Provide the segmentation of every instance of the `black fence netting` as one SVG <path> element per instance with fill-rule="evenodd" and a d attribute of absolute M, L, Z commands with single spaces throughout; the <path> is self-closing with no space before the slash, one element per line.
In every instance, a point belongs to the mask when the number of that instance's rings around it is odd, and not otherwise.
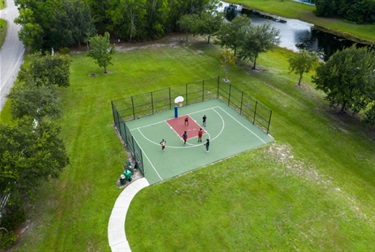
<path fill-rule="evenodd" d="M 185 98 L 181 105 L 187 105 L 201 102 L 212 99 L 220 99 L 250 121 L 268 134 L 272 115 L 272 111 L 268 108 L 253 98 L 248 94 L 229 83 L 222 81 L 220 77 L 217 77 L 166 88 L 133 96 L 128 97 L 118 100 L 112 101 L 112 111 L 115 125 L 122 139 L 131 153 L 133 158 L 138 164 L 142 173 L 144 174 L 142 150 L 134 138 L 126 125 L 126 121 L 128 121 L 172 109 L 175 105 L 174 99 L 178 96 L 182 96 Z"/>

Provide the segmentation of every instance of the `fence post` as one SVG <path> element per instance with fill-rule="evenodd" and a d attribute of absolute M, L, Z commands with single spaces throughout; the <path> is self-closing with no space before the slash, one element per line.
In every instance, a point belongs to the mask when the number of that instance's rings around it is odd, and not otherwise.
<path fill-rule="evenodd" d="M 131 135 L 132 144 L 132 148 L 133 152 L 132 155 L 135 156 L 136 155 L 134 142 L 135 142 L 133 135 Z"/>
<path fill-rule="evenodd" d="M 244 95 L 244 91 L 242 91 L 241 100 L 240 111 L 240 115 L 242 115 L 243 99 Z"/>
<path fill-rule="evenodd" d="M 115 114 L 115 110 L 113 101 L 111 101 L 111 102 L 112 111 L 114 120 L 114 124 L 117 128 L 116 124 L 117 126 L 117 118 Z"/>
<path fill-rule="evenodd" d="M 152 110 L 152 114 L 154 114 L 154 105 L 153 96 L 153 92 L 149 93 L 151 94 L 151 98 Z"/>
<path fill-rule="evenodd" d="M 143 153 L 141 148 L 140 151 L 140 159 L 142 170 L 143 175 L 145 176 L 145 172 L 143 160 Z"/>
<path fill-rule="evenodd" d="M 267 128 L 267 133 L 268 135 L 269 131 L 271 120 L 272 114 L 272 110 L 270 110 L 270 114 Z"/>
<path fill-rule="evenodd" d="M 133 115 L 133 119 L 135 119 L 135 114 L 134 103 L 133 96 L 131 96 L 132 106 Z"/>
<path fill-rule="evenodd" d="M 188 105 L 188 82 L 186 85 L 186 105 Z"/>
<path fill-rule="evenodd" d="M 170 111 L 172 109 L 172 105 L 171 92 L 171 87 L 169 87 L 169 101 Z"/>
<path fill-rule="evenodd" d="M 255 125 L 256 114 L 257 110 L 257 103 L 259 102 L 255 101 L 255 106 L 254 113 L 253 124 Z"/>
<path fill-rule="evenodd" d="M 205 89 L 204 91 L 205 85 L 205 80 L 203 80 L 202 89 L 202 102 L 204 101 L 204 97 Z"/>

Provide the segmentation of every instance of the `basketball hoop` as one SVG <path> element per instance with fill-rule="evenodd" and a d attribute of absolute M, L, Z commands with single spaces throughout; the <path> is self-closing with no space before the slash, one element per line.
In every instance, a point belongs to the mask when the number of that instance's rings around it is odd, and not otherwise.
<path fill-rule="evenodd" d="M 179 107 L 182 107 L 184 99 L 182 96 L 177 96 L 179 97 L 176 97 L 174 101 L 176 105 L 177 103 Z"/>

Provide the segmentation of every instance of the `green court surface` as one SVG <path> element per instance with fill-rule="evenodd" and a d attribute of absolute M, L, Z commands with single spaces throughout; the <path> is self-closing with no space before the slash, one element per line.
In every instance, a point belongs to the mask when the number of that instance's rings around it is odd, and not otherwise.
<path fill-rule="evenodd" d="M 202 118 L 205 114 L 207 118 L 206 128 L 202 126 L 207 133 L 203 135 L 202 139 L 203 143 L 198 143 L 198 138 L 191 136 L 197 132 L 189 128 L 195 126 L 184 126 L 191 133 L 186 145 L 185 146 L 182 139 L 166 121 L 170 119 L 174 118 L 174 110 L 172 110 L 126 122 L 133 136 L 138 143 L 142 150 L 143 156 L 143 160 L 144 174 L 149 183 L 152 184 L 177 176 L 217 161 L 222 160 L 248 150 L 256 148 L 273 141 L 273 137 L 267 134 L 220 100 L 216 99 L 190 105 L 178 108 L 178 114 L 180 118 L 188 115 L 200 125 L 202 125 Z M 207 152 L 203 144 L 208 137 L 211 141 L 209 152 Z M 162 151 L 160 143 L 163 138 L 166 140 L 166 149 Z"/>

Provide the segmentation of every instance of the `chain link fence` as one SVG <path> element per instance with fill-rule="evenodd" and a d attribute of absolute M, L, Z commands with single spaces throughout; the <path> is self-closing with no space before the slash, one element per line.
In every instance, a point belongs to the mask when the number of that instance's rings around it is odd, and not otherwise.
<path fill-rule="evenodd" d="M 166 88 L 136 95 L 117 100 L 111 102 L 114 121 L 114 124 L 124 142 L 131 153 L 134 160 L 138 163 L 140 171 L 144 174 L 142 150 L 137 142 L 132 135 L 125 122 L 135 119 L 169 110 L 175 106 L 174 101 L 175 96 L 184 96 L 183 106 L 213 99 L 220 99 L 254 124 L 268 134 L 269 132 L 272 114 L 271 110 L 253 98 L 245 92 L 230 84 L 222 81 L 220 77 L 217 77 Z"/>

